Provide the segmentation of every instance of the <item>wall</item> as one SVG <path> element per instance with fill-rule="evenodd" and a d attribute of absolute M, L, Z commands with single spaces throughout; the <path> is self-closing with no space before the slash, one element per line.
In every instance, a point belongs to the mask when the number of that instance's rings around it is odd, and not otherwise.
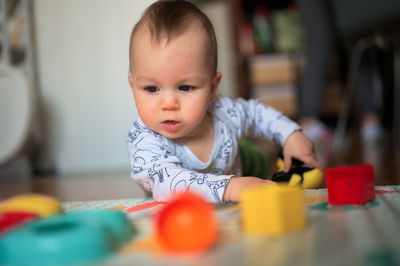
<path fill-rule="evenodd" d="M 234 65 L 235 61 L 233 57 L 234 52 L 233 47 L 233 38 L 231 28 L 232 28 L 229 7 L 227 4 L 228 1 L 206 1 L 202 4 L 200 0 L 198 5 L 209 18 L 213 24 L 216 33 L 218 45 L 218 71 L 222 72 L 222 77 L 220 85 L 217 92 L 222 95 L 237 96 L 238 89 L 235 82 L 236 80 L 234 74 Z"/>
<path fill-rule="evenodd" d="M 36 0 L 34 7 L 39 77 L 41 97 L 44 105 L 46 130 L 46 153 L 60 175 L 100 172 L 128 171 L 129 167 L 125 142 L 128 129 L 137 115 L 127 80 L 128 62 L 128 40 L 132 26 L 152 0 L 142 1 L 120 0 L 116 1 L 104 0 Z M 230 75 L 225 73 L 220 90 L 223 94 L 232 94 L 232 83 L 226 78 Z M 219 17 L 215 12 L 225 12 L 221 5 L 208 11 Z M 229 57 L 226 53 L 221 52 L 220 62 Z M 224 41 L 219 40 L 219 45 L 224 47 Z"/>

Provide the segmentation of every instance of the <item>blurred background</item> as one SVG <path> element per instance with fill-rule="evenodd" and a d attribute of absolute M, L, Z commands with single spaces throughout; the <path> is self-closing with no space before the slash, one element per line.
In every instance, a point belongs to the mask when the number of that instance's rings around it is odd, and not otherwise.
<path fill-rule="evenodd" d="M 260 99 L 307 127 L 312 120 L 315 130 L 310 126 L 310 135 L 315 142 L 319 158 L 328 167 L 349 164 L 373 163 L 375 167 L 377 185 L 400 184 L 398 169 L 399 163 L 398 99 L 399 71 L 399 33 L 400 3 L 396 0 L 375 1 L 371 0 L 332 1 L 310 0 L 253 1 L 243 0 L 194 0 L 196 4 L 208 15 L 214 24 L 218 40 L 219 70 L 224 74 L 218 93 L 229 96 Z M 129 181 L 127 191 L 133 181 L 129 180 L 129 163 L 126 145 L 127 131 L 137 115 L 127 79 L 128 69 L 128 44 L 131 29 L 146 7 L 155 1 L 107 0 L 0 0 L 0 181 L 72 178 L 120 177 Z M 261 145 L 272 154 L 272 161 L 279 150 L 273 143 L 266 142 Z M 373 109 L 364 111 L 363 98 L 372 103 Z M 371 130 L 364 125 L 377 125 Z"/>

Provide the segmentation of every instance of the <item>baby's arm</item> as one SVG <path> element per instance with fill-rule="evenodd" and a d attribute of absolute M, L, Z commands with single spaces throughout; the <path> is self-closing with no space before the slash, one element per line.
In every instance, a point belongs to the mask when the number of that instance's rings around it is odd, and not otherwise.
<path fill-rule="evenodd" d="M 226 188 L 223 196 L 223 200 L 226 201 L 234 201 L 236 202 L 240 200 L 240 194 L 241 194 L 243 190 L 250 188 L 258 187 L 268 185 L 275 184 L 275 182 L 268 180 L 264 180 L 257 177 L 232 177 L 229 182 Z"/>
<path fill-rule="evenodd" d="M 249 134 L 269 139 L 273 139 L 283 146 L 285 171 L 289 170 L 293 158 L 299 159 L 309 166 L 321 169 L 323 168 L 316 158 L 311 140 L 302 133 L 298 125 L 280 112 L 268 106 L 263 104 L 257 100 L 250 100 L 246 101 L 242 100 L 238 100 L 235 104 L 237 109 L 241 110 L 245 115 L 241 117 L 242 124 L 242 128 L 245 128 L 245 135 Z"/>

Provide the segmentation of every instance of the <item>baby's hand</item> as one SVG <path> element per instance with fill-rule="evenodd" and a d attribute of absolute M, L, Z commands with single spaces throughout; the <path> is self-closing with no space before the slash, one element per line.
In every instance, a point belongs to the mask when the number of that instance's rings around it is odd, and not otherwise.
<path fill-rule="evenodd" d="M 314 150 L 314 146 L 311 140 L 300 131 L 296 131 L 290 135 L 285 142 L 283 147 L 284 163 L 284 170 L 285 172 L 289 171 L 293 157 L 303 162 L 308 166 L 317 168 L 322 170 L 322 165 L 317 161 Z"/>
<path fill-rule="evenodd" d="M 275 185 L 276 183 L 272 181 L 268 180 L 264 180 L 256 177 L 232 177 L 229 182 L 226 188 L 223 196 L 223 200 L 226 201 L 233 201 L 238 202 L 240 199 L 240 195 L 241 193 L 244 189 L 257 187 L 274 184 Z"/>

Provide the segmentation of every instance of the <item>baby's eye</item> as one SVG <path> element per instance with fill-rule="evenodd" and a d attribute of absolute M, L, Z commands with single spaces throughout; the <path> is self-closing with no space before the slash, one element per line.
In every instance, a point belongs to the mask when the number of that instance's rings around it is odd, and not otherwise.
<path fill-rule="evenodd" d="M 184 91 L 189 91 L 194 89 L 194 86 L 186 85 L 181 85 L 180 87 L 179 85 L 179 90 Z"/>
<path fill-rule="evenodd" d="M 159 89 L 159 88 L 155 86 L 148 86 L 144 88 L 144 90 L 150 92 L 150 93 L 154 93 L 160 90 Z"/>

